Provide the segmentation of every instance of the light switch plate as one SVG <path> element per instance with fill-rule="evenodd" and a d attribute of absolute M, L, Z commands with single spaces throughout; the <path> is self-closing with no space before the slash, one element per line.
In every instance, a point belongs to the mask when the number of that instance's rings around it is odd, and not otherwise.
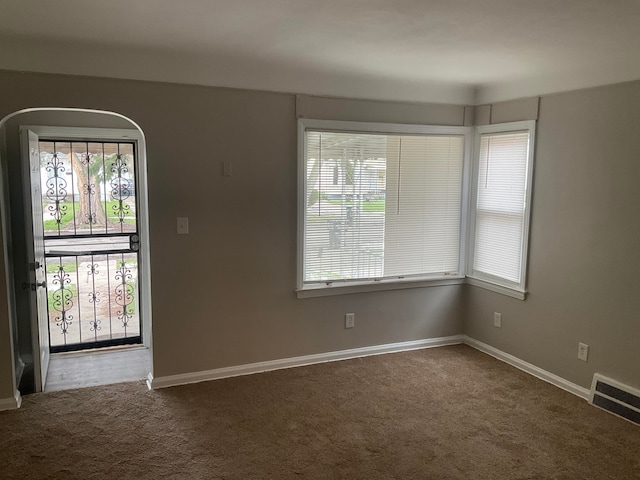
<path fill-rule="evenodd" d="M 189 222 L 188 217 L 178 217 L 177 220 L 177 234 L 181 235 L 185 235 L 189 234 Z"/>
<path fill-rule="evenodd" d="M 231 177 L 232 175 L 232 165 L 231 161 L 228 160 L 223 162 L 223 174 L 224 176 Z"/>

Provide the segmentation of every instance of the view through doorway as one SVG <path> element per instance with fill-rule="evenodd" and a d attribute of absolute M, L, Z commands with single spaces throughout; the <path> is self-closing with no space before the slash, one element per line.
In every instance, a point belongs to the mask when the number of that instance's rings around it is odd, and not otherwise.
<path fill-rule="evenodd" d="M 144 156 L 144 143 L 136 130 L 95 129 L 22 126 L 20 130 L 24 164 L 25 205 L 29 205 L 27 235 L 33 248 L 27 251 L 32 318 L 33 366 L 36 392 L 144 379 L 151 370 L 149 344 L 150 326 L 149 322 L 148 255 L 146 237 L 146 191 L 144 165 L 139 158 Z"/>
<path fill-rule="evenodd" d="M 135 144 L 128 142 L 67 141 L 60 139 L 40 139 L 38 143 L 40 162 L 41 200 L 37 206 L 42 205 L 41 220 L 44 227 L 44 239 L 49 339 L 51 353 L 117 345 L 142 343 L 138 298 L 138 262 L 139 242 L 136 194 Z"/>

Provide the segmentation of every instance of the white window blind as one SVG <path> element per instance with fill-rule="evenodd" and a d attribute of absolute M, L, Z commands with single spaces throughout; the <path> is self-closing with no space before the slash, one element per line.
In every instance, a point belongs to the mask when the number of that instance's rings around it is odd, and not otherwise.
<path fill-rule="evenodd" d="M 473 261 L 473 273 L 484 274 L 521 285 L 523 281 L 523 256 L 525 236 L 527 193 L 527 182 L 530 141 L 530 130 L 525 131 L 488 133 L 480 135 L 479 157 L 477 167 L 477 191 Z"/>
<path fill-rule="evenodd" d="M 303 246 L 303 282 L 307 284 L 324 282 L 357 281 L 414 276 L 442 275 L 459 273 L 463 165 L 464 161 L 464 135 L 424 135 L 378 134 L 306 130 L 304 167 L 305 191 Z"/>

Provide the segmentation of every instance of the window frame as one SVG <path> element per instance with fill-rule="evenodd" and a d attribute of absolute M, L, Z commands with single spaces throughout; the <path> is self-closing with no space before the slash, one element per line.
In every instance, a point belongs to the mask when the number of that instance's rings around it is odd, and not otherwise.
<path fill-rule="evenodd" d="M 385 123 L 355 122 L 298 118 L 298 144 L 297 161 L 298 165 L 297 198 L 297 273 L 296 293 L 299 298 L 388 290 L 458 284 L 464 284 L 468 251 L 466 247 L 468 234 L 469 197 L 472 165 L 471 158 L 472 153 L 473 127 L 457 126 L 443 126 Z M 305 170 L 306 134 L 307 130 L 370 134 L 423 135 L 458 135 L 463 137 L 464 142 L 461 193 L 461 214 L 459 232 L 458 275 L 428 275 L 363 281 L 359 280 L 310 284 L 304 284 L 304 262 L 305 254 L 304 245 L 306 174 Z"/>
<path fill-rule="evenodd" d="M 475 127 L 474 142 L 473 165 L 471 183 L 468 234 L 468 248 L 466 272 L 467 278 L 467 283 L 519 299 L 524 300 L 527 292 L 526 287 L 528 264 L 528 250 L 531 215 L 531 211 L 535 148 L 536 120 L 531 120 L 479 126 Z M 473 270 L 476 230 L 478 183 L 480 156 L 481 136 L 487 134 L 504 134 L 520 132 L 529 132 L 529 144 L 527 160 L 525 187 L 525 206 L 523 214 L 523 233 L 521 253 L 521 269 L 519 282 L 515 282 L 479 271 Z"/>

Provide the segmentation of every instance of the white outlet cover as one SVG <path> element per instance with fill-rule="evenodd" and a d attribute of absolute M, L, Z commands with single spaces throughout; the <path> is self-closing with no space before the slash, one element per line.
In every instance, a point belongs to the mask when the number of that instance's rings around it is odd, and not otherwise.
<path fill-rule="evenodd" d="M 589 346 L 588 345 L 583 343 L 579 343 L 578 355 L 578 359 L 579 359 L 586 362 L 588 359 Z"/>
<path fill-rule="evenodd" d="M 348 313 L 346 314 L 345 315 L 345 328 L 352 328 L 354 327 L 355 315 L 354 313 Z"/>
<path fill-rule="evenodd" d="M 501 328 L 501 313 L 495 312 L 494 313 L 494 326 L 498 328 Z"/>

